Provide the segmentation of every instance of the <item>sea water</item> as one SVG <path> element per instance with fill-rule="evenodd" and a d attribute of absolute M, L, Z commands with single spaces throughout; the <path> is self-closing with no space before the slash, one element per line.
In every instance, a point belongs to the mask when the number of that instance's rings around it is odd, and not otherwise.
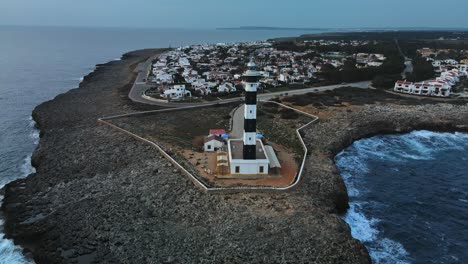
<path fill-rule="evenodd" d="M 468 135 L 460 133 L 439 133 L 427 131 L 416 131 L 408 134 L 378 136 L 358 141 L 336 156 L 336 163 L 347 186 L 350 198 L 350 209 L 343 219 L 350 225 L 353 236 L 363 242 L 369 251 L 372 259 L 376 263 L 468 263 Z"/>
<path fill-rule="evenodd" d="M 251 41 L 262 40 L 275 37 L 292 36 L 308 33 L 318 33 L 318 31 L 284 30 L 237 30 L 233 31 L 208 29 L 204 30 L 174 29 L 138 29 L 92 28 L 42 27 L 26 27 L 0 26 L 0 173 L 0 187 L 16 179 L 24 177 L 35 172 L 31 165 L 31 154 L 39 141 L 39 133 L 34 127 L 34 123 L 31 118 L 31 112 L 35 106 L 60 94 L 78 86 L 79 82 L 83 80 L 83 76 L 94 70 L 96 64 L 119 59 L 123 53 L 136 49 L 151 48 L 176 47 L 184 45 L 209 43 Z M 0 239 L 0 264 L 4 263 L 13 264 L 26 262 L 21 253 L 21 249 L 15 246 L 10 240 Z M 0 232 L 0 238 L 4 235 Z"/>

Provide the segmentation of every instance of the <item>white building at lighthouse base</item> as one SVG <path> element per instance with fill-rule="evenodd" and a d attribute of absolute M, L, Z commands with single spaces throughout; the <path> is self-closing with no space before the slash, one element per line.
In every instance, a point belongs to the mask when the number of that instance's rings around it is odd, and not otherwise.
<path fill-rule="evenodd" d="M 243 144 L 244 144 L 242 139 L 232 139 L 228 141 L 228 155 L 229 159 L 230 169 L 231 176 L 239 176 L 243 175 L 248 176 L 264 176 L 268 175 L 269 171 L 269 166 L 270 162 L 265 151 L 265 148 L 261 140 L 257 139 L 256 142 L 256 160 L 247 160 L 243 159 Z"/>

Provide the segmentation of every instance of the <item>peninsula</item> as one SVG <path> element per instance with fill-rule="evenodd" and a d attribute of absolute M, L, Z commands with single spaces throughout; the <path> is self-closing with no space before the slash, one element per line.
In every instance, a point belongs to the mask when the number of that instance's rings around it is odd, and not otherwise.
<path fill-rule="evenodd" d="M 223 191 L 212 193 L 201 190 L 152 145 L 97 122 L 99 118 L 112 115 L 162 109 L 161 104 L 145 104 L 132 101 L 128 96 L 140 70 L 139 65 L 167 50 L 148 50 L 126 53 L 121 60 L 97 66 L 94 72 L 85 77 L 79 88 L 72 90 L 36 107 L 32 115 L 41 131 L 41 139 L 32 159 L 37 172 L 24 179 L 19 179 L 4 187 L 5 196 L 2 208 L 6 218 L 5 229 L 6 235 L 22 246 L 37 263 L 199 263 L 203 262 L 226 263 L 371 263 L 366 247 L 351 236 L 350 227 L 339 217 L 348 209 L 348 196 L 346 187 L 334 164 L 334 156 L 357 139 L 384 133 L 402 133 L 420 129 L 468 132 L 468 104 L 465 98 L 448 99 L 402 95 L 377 89 L 367 89 L 339 86 L 330 91 L 317 90 L 303 94 L 277 97 L 274 101 L 319 117 L 318 121 L 300 131 L 308 150 L 302 180 L 294 189 L 284 192 L 262 191 Z M 169 124 L 162 122 L 151 124 L 158 128 Z"/>

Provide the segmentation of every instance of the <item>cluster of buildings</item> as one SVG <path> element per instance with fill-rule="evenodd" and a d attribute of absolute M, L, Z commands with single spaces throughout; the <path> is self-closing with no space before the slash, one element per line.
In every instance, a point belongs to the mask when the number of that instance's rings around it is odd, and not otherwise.
<path fill-rule="evenodd" d="M 462 78 L 468 76 L 468 64 L 457 64 L 452 65 L 450 71 L 446 68 L 442 70 L 439 69 L 440 76 L 435 79 L 416 83 L 405 81 L 397 81 L 394 87 L 394 91 L 402 93 L 417 95 L 434 96 L 443 97 L 447 97 L 451 95 L 452 91 L 452 87 L 456 85 L 460 80 Z"/>
<path fill-rule="evenodd" d="M 344 47 L 345 46 L 353 46 L 355 47 L 365 45 L 373 44 L 377 44 L 377 41 L 361 40 L 326 40 L 320 39 L 318 40 L 306 40 L 305 39 L 304 44 L 309 45 L 314 45 L 327 46 L 336 45 Z"/>
<path fill-rule="evenodd" d="M 468 50 L 464 51 L 458 51 L 447 49 L 439 49 L 437 50 L 429 48 L 417 49 L 417 53 L 431 63 L 435 72 L 440 75 L 435 79 L 416 83 L 405 81 L 397 81 L 394 87 L 394 91 L 409 94 L 430 96 L 447 97 L 451 95 L 452 89 L 460 80 L 468 75 L 468 59 L 458 61 L 453 59 L 437 59 L 440 57 L 448 57 L 440 55 L 443 54 L 447 55 L 456 52 L 468 55 Z"/>
<path fill-rule="evenodd" d="M 463 50 L 443 49 L 435 49 L 429 48 L 425 47 L 427 48 L 422 48 L 417 50 L 417 52 L 421 57 L 426 58 L 436 58 L 444 54 L 447 55 L 455 53 L 458 53 L 462 55 L 468 56 L 468 50 Z M 462 60 L 461 63 L 468 63 L 468 59 L 465 59 L 464 62 Z"/>
<path fill-rule="evenodd" d="M 386 58 L 381 54 L 369 54 L 365 53 L 353 54 L 346 54 L 339 52 L 330 52 L 319 54 L 312 48 L 303 52 L 277 49 L 271 42 L 250 42 L 249 43 L 201 45 L 193 45 L 172 50 L 160 55 L 153 63 L 151 72 L 147 79 L 151 83 L 155 84 L 160 91 L 162 97 L 174 99 L 178 99 L 189 93 L 174 91 L 174 84 L 185 84 L 185 90 L 197 95 L 202 96 L 213 94 L 221 95 L 241 91 L 242 87 L 241 75 L 250 56 L 255 55 L 255 62 L 259 67 L 260 81 L 262 85 L 258 88 L 298 83 L 303 84 L 315 80 L 315 73 L 320 72 L 325 65 L 331 65 L 336 68 L 342 67 L 345 61 L 351 58 L 356 60 L 356 67 L 379 67 Z M 320 45 L 333 45 L 334 41 L 320 41 Z M 364 45 L 357 41 L 354 45 Z"/>

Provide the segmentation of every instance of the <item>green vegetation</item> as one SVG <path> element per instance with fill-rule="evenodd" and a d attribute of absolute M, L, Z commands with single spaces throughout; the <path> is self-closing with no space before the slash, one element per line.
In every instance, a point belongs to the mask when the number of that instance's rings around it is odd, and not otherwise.
<path fill-rule="evenodd" d="M 401 73 L 405 69 L 404 62 L 404 58 L 398 55 L 392 54 L 385 60 L 382 66 L 378 67 L 357 68 L 355 67 L 344 67 L 343 70 L 336 69 L 329 67 L 326 68 L 319 73 L 316 74 L 322 79 L 338 83 L 341 82 L 355 82 L 374 79 L 377 75 L 397 74 Z"/>
<path fill-rule="evenodd" d="M 418 56 L 413 61 L 413 72 L 408 74 L 406 74 L 406 79 L 409 81 L 413 82 L 417 82 L 427 80 L 433 78 L 435 75 L 434 69 L 431 63 L 432 62 L 430 62 L 423 58 Z"/>
<path fill-rule="evenodd" d="M 309 43 L 300 43 L 293 41 L 280 41 L 274 43 L 274 47 L 280 50 L 286 50 L 300 52 L 312 50 L 316 52 L 306 55 L 312 58 L 319 53 L 324 54 L 331 52 L 338 52 L 344 54 L 371 53 L 378 53 L 383 54 L 387 58 L 380 67 L 375 67 L 357 68 L 355 59 L 349 58 L 345 61 L 342 69 L 337 69 L 331 65 L 325 64 L 320 72 L 315 75 L 321 80 L 330 83 L 355 82 L 371 80 L 380 75 L 394 75 L 403 72 L 404 68 L 404 59 L 401 55 L 399 50 L 393 39 L 384 41 L 374 42 L 368 44 L 355 46 L 351 45 L 324 45 Z"/>
<path fill-rule="evenodd" d="M 386 89 L 393 88 L 395 84 L 396 81 L 401 79 L 401 75 L 399 74 L 387 74 L 383 75 L 379 75 L 374 78 L 372 82 L 372 86 L 376 88 L 382 89 Z"/>

